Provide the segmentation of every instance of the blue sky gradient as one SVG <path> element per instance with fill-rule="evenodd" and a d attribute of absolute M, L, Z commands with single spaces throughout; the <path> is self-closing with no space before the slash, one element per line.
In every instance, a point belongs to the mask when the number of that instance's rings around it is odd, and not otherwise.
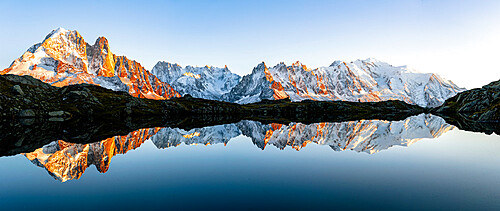
<path fill-rule="evenodd" d="M 127 56 L 138 61 L 148 69 L 152 68 L 156 62 L 161 60 L 186 65 L 202 66 L 206 65 L 221 66 L 227 65 L 232 71 L 241 75 L 250 73 L 253 67 L 263 60 L 270 67 L 282 61 L 288 64 L 298 60 L 312 68 L 329 65 L 335 60 L 352 60 L 372 57 L 397 65 L 408 65 L 422 72 L 435 72 L 461 86 L 468 88 L 478 87 L 491 81 L 500 79 L 500 71 L 498 67 L 500 43 L 500 1 L 453 1 L 449 0 L 435 1 L 419 0 L 397 1 L 356 0 L 352 1 L 313 1 L 299 0 L 277 1 L 208 1 L 46 1 L 0 2 L 0 26 L 3 30 L 0 34 L 0 68 L 6 68 L 30 46 L 40 41 L 53 29 L 60 27 L 79 31 L 87 42 L 93 44 L 98 36 L 108 37 L 113 53 Z"/>

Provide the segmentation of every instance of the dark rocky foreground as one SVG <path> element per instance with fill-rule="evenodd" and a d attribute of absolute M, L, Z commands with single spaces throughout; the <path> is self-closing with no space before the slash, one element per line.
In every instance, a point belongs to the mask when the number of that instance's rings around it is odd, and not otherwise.
<path fill-rule="evenodd" d="M 218 101 L 195 98 L 188 96 L 166 100 L 155 100 L 131 97 L 127 92 L 117 92 L 97 86 L 85 84 L 73 85 L 60 88 L 51 86 L 29 76 L 4 75 L 0 77 L 0 118 L 5 119 L 42 119 L 48 121 L 68 121 L 77 119 L 81 121 L 138 122 L 144 122 L 140 119 L 146 119 L 153 124 L 161 125 L 168 122 L 194 116 L 202 122 L 217 122 L 246 119 L 259 120 L 268 120 L 284 122 L 295 121 L 308 121 L 312 122 L 325 121 L 343 121 L 355 119 L 403 119 L 409 116 L 423 112 L 423 108 L 414 105 L 410 105 L 400 101 L 391 101 L 371 103 L 343 102 L 344 101 L 328 102 L 313 101 L 291 102 L 289 100 L 269 101 L 243 105 Z M 153 118 L 152 122 L 149 118 Z"/>
<path fill-rule="evenodd" d="M 266 123 L 278 123 L 301 122 L 305 123 L 322 122 L 337 122 L 367 119 L 400 120 L 430 110 L 398 101 L 391 101 L 364 103 L 339 101 L 331 102 L 310 101 L 292 102 L 288 100 L 266 101 L 245 105 L 195 98 L 188 96 L 166 100 L 155 100 L 131 97 L 127 92 L 117 92 L 97 86 L 84 84 L 67 86 L 62 88 L 54 87 L 28 76 L 0 75 L 0 155 L 13 155 L 23 152 L 30 152 L 52 141 L 59 140 L 75 143 L 92 143 L 117 135 L 125 135 L 132 131 L 142 128 L 161 127 L 183 128 L 188 129 L 220 124 L 235 123 L 245 119 L 259 121 Z M 439 114 L 453 114 L 454 110 L 446 108 L 447 103 L 441 107 L 430 111 Z M 499 130 L 488 126 L 474 131 L 498 133 Z M 456 120 L 449 116 L 444 115 L 450 123 L 455 124 Z M 467 129 L 469 125 L 461 127 Z"/>
<path fill-rule="evenodd" d="M 252 104 L 242 105 L 231 103 L 193 98 L 189 96 L 160 101 L 133 97 L 125 92 L 117 92 L 97 86 L 84 84 L 68 86 L 61 88 L 51 86 L 29 76 L 0 75 L 0 155 L 11 155 L 36 149 L 54 140 L 63 140 L 75 143 L 89 143 L 94 142 L 117 135 L 125 135 L 129 132 L 140 128 L 165 127 L 191 128 L 238 122 L 243 119 L 248 119 L 266 122 L 286 123 L 291 122 L 336 122 L 363 119 L 374 119 L 399 120 L 423 112 L 422 108 L 397 101 L 374 103 L 334 102 L 325 102 L 307 101 L 295 103 L 286 100 L 274 101 L 268 101 Z"/>
<path fill-rule="evenodd" d="M 456 126 L 461 129 L 478 132 L 484 132 L 488 134 L 495 132 L 496 134 L 500 134 L 500 79 L 482 87 L 462 92 L 447 100 L 445 102 L 442 106 L 432 109 L 431 112 L 440 116 L 446 120 L 447 122 Z"/>

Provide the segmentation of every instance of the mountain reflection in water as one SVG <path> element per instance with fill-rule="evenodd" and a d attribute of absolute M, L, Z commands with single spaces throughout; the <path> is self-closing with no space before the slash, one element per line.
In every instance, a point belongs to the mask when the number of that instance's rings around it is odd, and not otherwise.
<path fill-rule="evenodd" d="M 336 151 L 352 150 L 358 152 L 365 152 L 371 154 L 387 149 L 393 146 L 408 146 L 424 138 L 436 138 L 448 131 L 452 130 L 454 126 L 447 124 L 442 118 L 428 114 L 422 114 L 417 116 L 413 116 L 401 121 L 364 120 L 335 123 L 324 123 L 304 124 L 300 123 L 280 124 L 263 124 L 259 122 L 244 120 L 234 124 L 227 124 L 186 130 L 175 128 L 148 128 L 135 131 L 123 136 L 117 136 L 94 143 L 88 144 L 73 144 L 61 140 L 52 142 L 30 153 L 23 153 L 33 164 L 46 169 L 51 176 L 63 182 L 68 180 L 79 179 L 89 165 L 95 165 L 99 172 L 104 173 L 109 169 L 111 159 L 114 155 L 126 153 L 130 150 L 140 147 L 149 138 L 155 146 L 160 149 L 178 146 L 183 143 L 187 145 L 200 144 L 206 145 L 223 143 L 227 144 L 232 138 L 243 135 L 251 138 L 254 145 L 263 150 L 268 144 L 283 150 L 288 146 L 298 151 L 310 143 L 329 146 Z"/>

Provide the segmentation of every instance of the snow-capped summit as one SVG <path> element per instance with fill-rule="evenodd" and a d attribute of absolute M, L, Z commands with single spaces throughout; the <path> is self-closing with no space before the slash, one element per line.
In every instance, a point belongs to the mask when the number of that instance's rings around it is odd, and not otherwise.
<path fill-rule="evenodd" d="M 391 100 L 401 100 L 411 104 L 415 104 L 425 107 L 432 107 L 440 105 L 447 99 L 464 90 L 448 80 L 442 78 L 436 74 L 428 73 L 420 73 L 406 66 L 397 67 L 373 58 L 358 60 L 350 62 L 334 61 L 330 66 L 310 69 L 299 62 L 294 63 L 290 66 L 281 63 L 269 69 L 262 63 L 257 66 L 250 75 L 244 76 L 240 83 L 232 89 L 230 93 L 224 95 L 223 100 L 240 103 L 250 103 L 259 101 L 263 99 L 278 99 L 289 98 L 293 101 L 299 101 L 307 99 L 332 101 L 339 100 L 361 102 L 367 102 Z"/>
<path fill-rule="evenodd" d="M 174 89 L 178 91 L 181 95 L 188 94 L 194 97 L 216 100 L 220 100 L 222 95 L 229 92 L 239 81 L 241 77 L 231 72 L 227 67 L 221 68 L 208 66 L 200 67 L 186 66 L 184 68 L 177 64 L 173 64 L 162 61 L 156 64 L 151 71 L 155 75 L 162 81 L 171 84 Z"/>
<path fill-rule="evenodd" d="M 241 103 L 248 103 L 261 101 L 263 99 L 283 99 L 275 93 L 280 93 L 280 88 L 274 86 L 274 81 L 265 63 L 263 62 L 255 67 L 250 74 L 243 76 L 241 80 L 230 92 L 223 95 L 222 100 L 230 102 Z M 278 86 L 278 84 L 275 85 Z"/>
<path fill-rule="evenodd" d="M 169 84 L 162 82 L 141 66 L 138 62 L 131 60 L 124 56 L 116 56 L 110 51 L 107 39 L 103 37 L 99 37 L 94 45 L 87 44 L 82 36 L 75 30 L 73 31 L 62 28 L 58 28 L 50 32 L 41 43 L 36 44 L 29 48 L 21 57 L 17 59 L 7 68 L 0 72 L 2 74 L 29 75 L 55 86 L 63 86 L 82 83 L 94 84 L 115 90 L 128 91 L 132 96 L 156 99 L 166 99 L 180 96 Z"/>
<path fill-rule="evenodd" d="M 57 27 L 59 28 L 53 30 L 45 37 L 44 41 L 48 39 L 49 38 L 57 36 L 61 34 L 66 34 L 70 32 L 73 33 L 77 33 L 75 29 L 75 31 L 71 31 L 61 27 Z"/>

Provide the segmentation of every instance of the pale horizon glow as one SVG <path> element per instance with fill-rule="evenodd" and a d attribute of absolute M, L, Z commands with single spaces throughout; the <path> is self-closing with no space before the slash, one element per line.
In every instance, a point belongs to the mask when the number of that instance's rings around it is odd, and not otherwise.
<path fill-rule="evenodd" d="M 419 71 L 436 73 L 462 87 L 475 88 L 500 79 L 500 71 L 497 65 L 500 46 L 500 1 L 457 1 L 447 0 L 437 1 L 419 0 L 397 1 L 307 1 L 303 0 L 281 1 L 93 1 L 78 2 L 64 1 L 1 2 L 0 27 L 4 30 L 0 34 L 0 69 L 6 68 L 32 45 L 42 41 L 50 31 L 59 27 L 78 31 L 88 43 L 93 44 L 99 35 L 107 38 L 113 53 L 138 61 L 149 71 L 160 60 L 182 65 L 227 67 L 239 75 L 249 74 L 256 65 L 263 61 L 270 67 L 282 62 L 289 64 L 299 61 L 311 68 L 327 66 L 336 60 L 350 61 L 372 57 L 396 66 L 407 65 Z"/>

